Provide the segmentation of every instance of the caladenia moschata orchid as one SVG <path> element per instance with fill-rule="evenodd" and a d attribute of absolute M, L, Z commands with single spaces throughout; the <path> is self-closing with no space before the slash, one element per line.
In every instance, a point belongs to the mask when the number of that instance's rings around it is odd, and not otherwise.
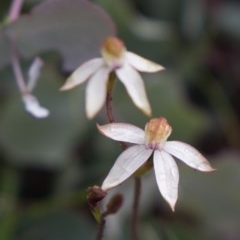
<path fill-rule="evenodd" d="M 28 71 L 28 77 L 26 82 L 25 82 L 20 65 L 18 57 L 17 52 L 13 52 L 12 57 L 12 64 L 16 79 L 17 84 L 18 84 L 24 106 L 25 106 L 25 110 L 33 116 L 33 117 L 41 119 L 49 116 L 49 111 L 46 107 L 41 106 L 37 98 L 33 93 L 33 91 L 36 86 L 39 79 L 40 73 L 40 71 L 43 65 L 43 61 L 38 57 L 35 58 Z"/>
<path fill-rule="evenodd" d="M 28 71 L 28 77 L 26 82 L 25 80 L 20 63 L 20 59 L 16 43 L 14 38 L 10 35 L 6 35 L 9 41 L 10 45 L 10 56 L 12 68 L 14 73 L 16 82 L 20 92 L 24 106 L 26 111 L 36 118 L 44 118 L 48 117 L 49 113 L 48 109 L 40 105 L 39 101 L 33 93 L 34 88 L 35 88 L 40 75 L 40 72 L 43 65 L 43 61 L 38 57 L 35 58 Z M 10 9 L 7 20 L 9 23 L 17 20 L 21 12 L 21 9 L 24 1 L 13 0 Z"/>
<path fill-rule="evenodd" d="M 49 113 L 49 110 L 46 108 L 41 106 L 38 100 L 32 93 L 32 92 L 36 86 L 38 80 L 40 75 L 40 71 L 43 65 L 43 61 L 38 57 L 34 59 L 34 60 L 28 71 L 28 80 L 25 88 L 27 89 L 22 93 L 22 100 L 25 106 L 26 111 L 30 113 L 32 115 L 37 118 L 44 118 L 48 117 Z"/>
<path fill-rule="evenodd" d="M 132 212 L 131 233 L 131 240 L 137 240 L 137 223 L 141 183 L 139 175 L 153 167 L 155 172 L 156 179 L 158 187 L 163 197 L 168 203 L 173 211 L 178 197 L 179 171 L 174 158 L 181 160 L 189 166 L 200 171 L 209 172 L 214 170 L 204 156 L 200 154 L 197 150 L 188 144 L 178 141 L 167 141 L 172 131 L 172 129 L 167 120 L 163 117 L 151 119 L 146 125 L 145 131 L 133 125 L 125 123 L 115 123 L 112 111 L 111 101 L 113 84 L 116 78 L 123 83 L 134 104 L 147 115 L 151 116 L 151 107 L 149 103 L 145 89 L 144 83 L 138 71 L 145 72 L 155 72 L 165 69 L 160 65 L 155 63 L 141 57 L 127 50 L 122 41 L 115 37 L 107 37 L 102 45 L 101 52 L 102 57 L 89 60 L 83 64 L 73 72 L 62 87 L 61 90 L 69 90 L 89 80 L 86 90 L 86 113 L 88 118 L 92 118 L 100 111 L 106 100 L 107 114 L 109 124 L 103 125 L 97 125 L 99 131 L 104 135 L 112 139 L 121 142 L 123 151 L 117 159 L 101 186 L 97 186 L 89 187 L 87 191 L 87 199 L 90 209 L 99 225 L 97 240 L 102 240 L 105 226 L 105 220 L 108 215 L 116 213 L 122 205 L 123 201 L 123 196 L 119 194 L 113 196 L 105 206 L 102 202 L 109 190 L 119 185 L 131 176 L 135 175 L 135 181 Z M 130 146 L 126 148 L 125 143 L 130 143 Z"/>
<path fill-rule="evenodd" d="M 73 72 L 61 89 L 62 90 L 69 90 L 81 84 L 87 80 L 89 80 L 86 90 L 86 113 L 88 118 L 93 118 L 103 106 L 105 102 L 108 89 L 108 86 L 111 74 L 114 73 L 117 77 L 124 85 L 134 104 L 147 115 L 151 116 L 151 108 L 146 93 L 144 83 L 138 71 L 145 72 L 155 72 L 165 69 L 162 66 L 153 62 L 143 58 L 134 53 L 127 51 L 122 41 L 115 37 L 107 37 L 102 45 L 101 52 L 102 57 L 89 60 L 83 64 Z"/>
<path fill-rule="evenodd" d="M 153 163 L 157 184 L 160 191 L 165 200 L 168 202 L 174 212 L 175 205 L 178 196 L 179 171 L 173 157 L 177 158 L 189 166 L 197 170 L 205 172 L 210 172 L 214 170 L 204 156 L 201 154 L 194 148 L 188 144 L 178 141 L 166 141 L 172 132 L 172 128 L 164 117 L 151 119 L 145 126 L 145 131 L 133 125 L 122 123 L 114 123 L 98 126 L 99 131 L 104 135 L 116 141 L 121 141 L 133 144 L 133 145 L 126 149 L 117 159 L 101 187 L 104 191 L 108 190 L 119 185 L 133 174 L 148 161 L 151 156 L 153 156 Z"/>

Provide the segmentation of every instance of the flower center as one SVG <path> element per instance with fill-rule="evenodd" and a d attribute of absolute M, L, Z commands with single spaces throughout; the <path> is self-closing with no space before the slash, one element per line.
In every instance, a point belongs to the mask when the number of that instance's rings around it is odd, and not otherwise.
<path fill-rule="evenodd" d="M 159 117 L 161 118 L 156 118 L 152 119 L 146 124 L 145 129 L 145 144 L 146 148 L 154 149 L 158 149 L 160 148 L 160 144 L 166 142 L 167 139 L 170 135 L 172 131 L 172 129 L 168 122 L 164 117 Z"/>
<path fill-rule="evenodd" d="M 119 39 L 115 37 L 109 37 L 105 39 L 102 45 L 101 52 L 103 58 L 107 65 L 112 68 L 112 70 L 122 67 L 122 66 L 124 62 L 124 57 L 126 50 L 126 49 L 123 42 Z"/>

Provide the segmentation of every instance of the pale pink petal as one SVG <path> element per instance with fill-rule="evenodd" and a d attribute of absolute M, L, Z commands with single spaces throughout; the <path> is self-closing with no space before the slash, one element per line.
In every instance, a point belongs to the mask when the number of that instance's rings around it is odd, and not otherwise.
<path fill-rule="evenodd" d="M 178 191 L 179 175 L 178 168 L 174 160 L 169 154 L 162 151 L 155 151 L 153 157 L 155 174 L 158 186 L 161 193 L 165 200 L 168 202 L 174 212 L 174 210 L 175 204 L 177 200 L 178 196 Z"/>
<path fill-rule="evenodd" d="M 152 149 L 145 149 L 145 145 L 135 145 L 128 148 L 118 157 L 116 161 L 105 180 L 104 181 L 101 188 L 104 190 L 108 190 L 120 184 L 128 178 L 140 167 L 146 162 L 152 153 Z"/>
<path fill-rule="evenodd" d="M 86 94 L 86 113 L 88 118 L 90 119 L 94 117 L 97 113 L 103 106 L 106 99 L 107 85 L 109 72 L 111 70 L 105 67 L 102 67 L 91 77 L 88 84 L 87 83 Z"/>
<path fill-rule="evenodd" d="M 94 58 L 84 63 L 78 68 L 74 71 L 66 81 L 64 85 L 62 86 L 60 90 L 68 90 L 73 88 L 83 83 L 84 82 L 94 73 L 100 68 L 104 65 L 103 59 L 101 58 Z"/>
<path fill-rule="evenodd" d="M 129 95 L 132 99 L 135 105 L 139 108 L 146 114 L 150 116 L 151 114 L 151 107 L 148 100 L 145 90 L 144 82 L 138 72 L 133 68 L 127 64 L 126 63 L 123 67 L 116 70 L 116 73 L 119 79 L 124 85 Z"/>
<path fill-rule="evenodd" d="M 107 137 L 117 141 L 127 142 L 137 144 L 144 144 L 144 138 L 145 134 L 143 130 L 133 125 L 124 123 L 110 123 L 112 124 L 101 125 L 103 126 L 97 125 L 97 126 L 100 132 Z"/>
<path fill-rule="evenodd" d="M 30 113 L 32 115 L 37 118 L 44 118 L 48 117 L 49 113 L 49 110 L 41 106 L 40 105 L 40 104 L 35 96 L 29 94 L 21 96 L 24 103 L 26 111 Z"/>
<path fill-rule="evenodd" d="M 29 92 L 32 92 L 35 87 L 40 75 L 40 72 L 43 65 L 44 64 L 41 58 L 37 57 L 36 57 L 30 67 L 28 71 L 28 75 L 27 88 Z"/>
<path fill-rule="evenodd" d="M 128 52 L 130 51 L 126 52 L 126 58 L 129 64 L 135 68 L 139 71 L 146 72 L 155 72 L 160 71 L 165 69 L 164 67 L 156 63 L 146 59 L 132 52 Z"/>
<path fill-rule="evenodd" d="M 197 170 L 209 172 L 207 171 L 214 171 L 214 170 L 210 165 L 210 164 L 204 156 L 197 150 L 190 145 L 182 142 L 176 141 L 168 141 L 164 144 L 163 149 L 166 153 L 167 152 L 175 157 L 179 159 L 189 166 Z"/>

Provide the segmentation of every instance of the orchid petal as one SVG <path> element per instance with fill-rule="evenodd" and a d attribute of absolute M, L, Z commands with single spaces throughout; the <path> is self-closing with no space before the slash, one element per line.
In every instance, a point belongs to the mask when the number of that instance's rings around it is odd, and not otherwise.
<path fill-rule="evenodd" d="M 84 63 L 72 73 L 65 83 L 61 88 L 62 91 L 71 89 L 81 84 L 87 80 L 90 76 L 100 68 L 102 67 L 104 63 L 102 58 L 94 58 Z"/>
<path fill-rule="evenodd" d="M 204 156 L 197 150 L 190 145 L 182 142 L 176 141 L 168 141 L 164 144 L 163 149 L 166 153 L 167 152 L 175 157 L 179 159 L 189 166 L 197 170 L 208 172 L 209 171 L 214 171 L 214 170 L 210 165 L 210 164 Z"/>
<path fill-rule="evenodd" d="M 107 137 L 117 141 L 127 142 L 137 144 L 144 144 L 144 138 L 145 134 L 143 130 L 135 126 L 130 124 L 120 123 L 110 123 L 112 124 L 101 125 L 103 126 L 97 125 L 98 129 L 101 133 Z"/>
<path fill-rule="evenodd" d="M 154 154 L 154 158 L 153 156 L 155 174 L 158 186 L 161 193 L 165 200 L 168 202 L 174 212 L 174 210 L 175 204 L 177 200 L 178 196 L 178 191 L 179 175 L 178 168 L 173 158 L 168 154 L 162 151 L 155 151 Z"/>
<path fill-rule="evenodd" d="M 103 106 L 106 98 L 108 77 L 110 70 L 109 68 L 103 67 L 105 68 L 100 68 L 90 79 L 86 89 L 86 113 L 88 118 L 90 119 L 94 117 L 97 113 Z"/>
<path fill-rule="evenodd" d="M 41 69 L 44 63 L 43 62 L 41 58 L 37 57 L 36 57 L 30 67 L 28 71 L 28 77 L 27 88 L 29 92 L 33 91 L 33 89 L 34 89 L 39 78 Z"/>
<path fill-rule="evenodd" d="M 150 116 L 151 114 L 151 107 L 148 100 L 145 90 L 144 82 L 138 72 L 130 66 L 126 64 L 123 67 L 116 70 L 116 73 L 119 79 L 124 85 L 129 95 L 132 99 L 135 105 L 139 108 L 146 114 Z"/>
<path fill-rule="evenodd" d="M 27 95 L 23 95 L 22 99 L 24 103 L 26 111 L 30 113 L 32 115 L 37 118 L 44 118 L 48 117 L 49 114 L 49 110 L 41 106 L 40 105 L 36 97 L 32 95 L 28 94 Z"/>
<path fill-rule="evenodd" d="M 129 64 L 135 68 L 139 71 L 146 72 L 155 72 L 160 71 L 165 69 L 164 67 L 156 63 L 142 57 L 132 52 L 128 52 L 130 51 L 126 52 L 126 58 Z"/>
<path fill-rule="evenodd" d="M 118 157 L 116 161 L 105 180 L 104 181 L 101 188 L 104 190 L 108 190 L 120 184 L 133 174 L 134 172 L 146 162 L 152 153 L 153 150 L 149 149 L 145 149 L 145 145 L 135 145 L 128 148 Z"/>

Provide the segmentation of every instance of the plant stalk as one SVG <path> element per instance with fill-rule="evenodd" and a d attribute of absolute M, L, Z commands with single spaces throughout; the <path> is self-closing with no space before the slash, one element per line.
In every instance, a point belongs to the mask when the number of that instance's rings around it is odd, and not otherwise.
<path fill-rule="evenodd" d="M 134 180 L 134 194 L 133 198 L 132 213 L 131 230 L 131 240 L 137 240 L 138 238 L 138 226 L 139 208 L 140 199 L 141 189 L 141 181 L 140 177 L 135 177 Z"/>

